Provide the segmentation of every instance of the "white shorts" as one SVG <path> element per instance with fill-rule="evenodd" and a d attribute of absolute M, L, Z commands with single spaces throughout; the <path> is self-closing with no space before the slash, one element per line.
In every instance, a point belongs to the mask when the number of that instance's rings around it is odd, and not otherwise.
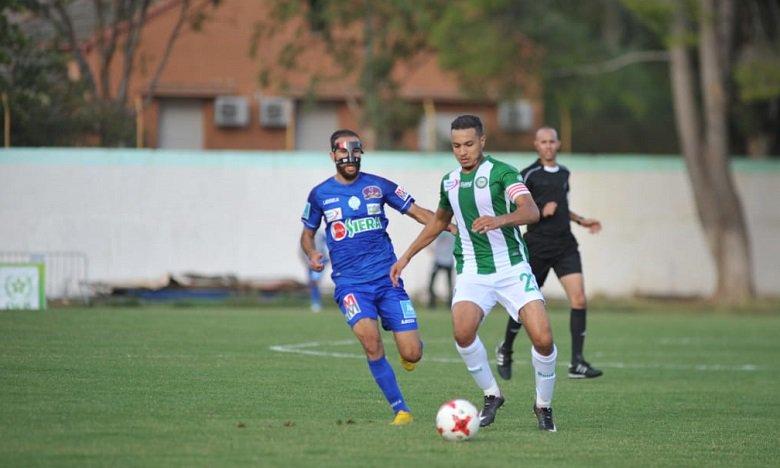
<path fill-rule="evenodd" d="M 486 318 L 497 303 L 502 304 L 515 321 L 519 321 L 518 311 L 528 303 L 534 300 L 545 300 L 537 284 L 528 262 L 522 262 L 510 268 L 493 274 L 486 274 L 464 273 L 457 276 L 456 284 L 452 304 L 462 301 L 469 301 L 477 304 L 482 310 Z"/>

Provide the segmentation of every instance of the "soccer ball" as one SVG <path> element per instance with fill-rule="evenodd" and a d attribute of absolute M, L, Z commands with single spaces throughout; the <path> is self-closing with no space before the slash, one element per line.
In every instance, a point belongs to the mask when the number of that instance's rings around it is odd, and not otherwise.
<path fill-rule="evenodd" d="M 436 427 L 438 432 L 445 440 L 452 441 L 458 441 L 471 439 L 478 432 L 480 422 L 478 409 L 469 401 L 462 399 L 456 399 L 444 403 L 439 409 L 436 416 Z"/>

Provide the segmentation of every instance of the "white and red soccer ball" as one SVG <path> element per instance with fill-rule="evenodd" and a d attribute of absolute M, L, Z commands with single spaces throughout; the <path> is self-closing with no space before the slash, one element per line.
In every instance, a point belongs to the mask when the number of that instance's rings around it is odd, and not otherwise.
<path fill-rule="evenodd" d="M 436 427 L 438 432 L 445 440 L 452 441 L 458 441 L 471 439 L 478 431 L 480 426 L 479 411 L 471 402 L 461 399 L 456 399 L 447 402 L 442 405 L 437 412 L 436 417 Z"/>

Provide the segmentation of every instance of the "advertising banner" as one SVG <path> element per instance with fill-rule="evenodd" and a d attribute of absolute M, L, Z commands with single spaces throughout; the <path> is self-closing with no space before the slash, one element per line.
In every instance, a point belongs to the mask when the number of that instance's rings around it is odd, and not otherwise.
<path fill-rule="evenodd" d="M 41 263 L 22 263 L 18 264 L 0 263 L 0 310 L 42 310 L 46 309 L 45 284 L 45 266 Z"/>

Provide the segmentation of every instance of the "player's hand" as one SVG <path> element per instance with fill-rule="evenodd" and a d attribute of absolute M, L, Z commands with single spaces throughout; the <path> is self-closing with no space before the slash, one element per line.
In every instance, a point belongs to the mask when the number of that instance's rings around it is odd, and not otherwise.
<path fill-rule="evenodd" d="M 591 234 L 595 234 L 601 231 L 602 227 L 600 221 L 590 218 L 585 218 L 580 221 L 580 225 L 587 228 Z"/>
<path fill-rule="evenodd" d="M 557 208 L 557 203 L 553 201 L 550 201 L 545 204 L 542 209 L 541 213 L 541 217 L 546 218 L 546 217 L 550 217 L 554 215 Z"/>
<path fill-rule="evenodd" d="M 391 280 L 394 287 L 399 287 L 399 280 L 402 272 L 404 268 L 408 265 L 408 261 L 403 258 L 399 258 L 391 267 L 389 275 Z"/>
<path fill-rule="evenodd" d="M 314 271 L 319 272 L 323 271 L 325 265 L 322 261 L 323 257 L 322 253 L 318 252 L 314 252 L 309 258 L 309 263 L 310 269 Z"/>
<path fill-rule="evenodd" d="M 471 228 L 473 232 L 477 233 L 484 234 L 492 230 L 500 228 L 503 226 L 499 218 L 492 216 L 481 216 L 474 220 Z"/>

